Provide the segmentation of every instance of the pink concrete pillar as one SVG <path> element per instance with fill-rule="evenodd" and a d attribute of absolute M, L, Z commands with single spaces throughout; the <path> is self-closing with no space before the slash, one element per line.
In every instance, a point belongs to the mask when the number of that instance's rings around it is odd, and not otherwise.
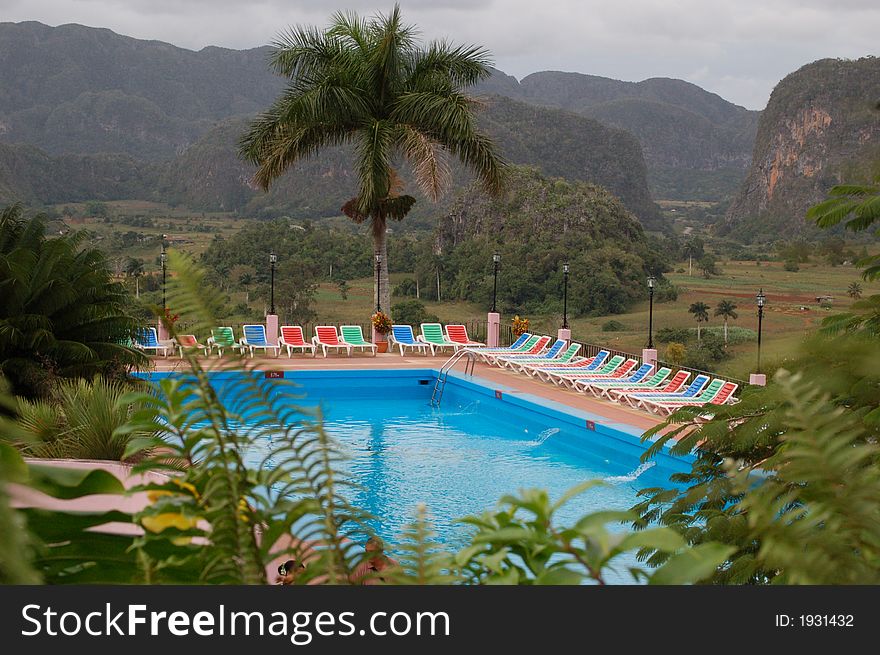
<path fill-rule="evenodd" d="M 266 330 L 267 340 L 272 344 L 277 345 L 279 332 L 279 319 L 277 314 L 266 314 Z"/>
<path fill-rule="evenodd" d="M 653 348 L 647 348 L 642 350 L 642 364 L 649 364 L 655 366 L 657 362 L 657 350 Z"/>
<path fill-rule="evenodd" d="M 167 329 L 163 321 L 159 320 L 157 323 L 157 337 L 159 341 L 168 340 L 170 337 Z"/>
<path fill-rule="evenodd" d="M 749 383 L 751 385 L 762 386 L 766 386 L 766 374 L 758 374 L 754 373 L 750 374 Z"/>
<path fill-rule="evenodd" d="M 571 338 L 571 330 L 567 328 L 560 328 L 557 333 L 557 339 L 562 340 L 566 340 L 564 341 L 570 342 Z"/>
<path fill-rule="evenodd" d="M 487 319 L 488 324 L 487 333 L 487 347 L 499 347 L 500 325 L 500 314 L 496 312 L 489 312 Z"/>

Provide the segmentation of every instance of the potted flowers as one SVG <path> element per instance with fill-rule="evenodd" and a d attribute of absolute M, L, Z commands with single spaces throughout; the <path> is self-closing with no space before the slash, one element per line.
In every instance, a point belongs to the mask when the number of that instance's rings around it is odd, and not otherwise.
<path fill-rule="evenodd" d="M 515 315 L 512 321 L 512 331 L 515 338 L 517 338 L 523 334 L 529 331 L 530 323 L 529 318 L 522 318 L 518 315 Z"/>
<path fill-rule="evenodd" d="M 378 352 L 382 353 L 387 352 L 388 345 L 387 338 L 387 334 L 391 332 L 392 328 L 392 322 L 390 317 L 382 311 L 378 311 L 371 316 L 371 321 L 373 329 L 373 341 L 378 347 Z"/>

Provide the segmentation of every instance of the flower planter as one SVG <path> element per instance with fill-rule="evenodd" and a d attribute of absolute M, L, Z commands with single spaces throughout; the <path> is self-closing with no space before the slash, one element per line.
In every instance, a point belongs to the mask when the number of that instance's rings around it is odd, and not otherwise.
<path fill-rule="evenodd" d="M 379 353 L 386 353 L 388 350 L 388 341 L 386 340 L 380 340 L 382 341 L 377 341 L 375 342 L 378 348 L 377 351 Z"/>

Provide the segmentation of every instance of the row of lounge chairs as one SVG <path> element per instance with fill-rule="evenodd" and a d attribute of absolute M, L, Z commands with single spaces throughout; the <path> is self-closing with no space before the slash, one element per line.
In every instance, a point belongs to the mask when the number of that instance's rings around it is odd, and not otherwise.
<path fill-rule="evenodd" d="M 474 353 L 488 364 L 503 367 L 548 382 L 597 397 L 667 416 L 682 406 L 700 406 L 706 404 L 727 404 L 738 402 L 734 395 L 739 385 L 719 378 L 711 381 L 708 375 L 698 375 L 690 381 L 691 373 L 683 370 L 673 373 L 669 367 L 656 368 L 650 364 L 639 364 L 638 360 L 618 355 L 613 357 L 605 349 L 590 357 L 577 356 L 581 345 L 525 333 L 508 348 L 474 349 Z"/>
<path fill-rule="evenodd" d="M 334 326 L 317 326 L 312 340 L 306 340 L 302 326 L 280 326 L 280 339 L 276 345 L 268 340 L 265 326 L 261 324 L 243 325 L 241 339 L 236 339 L 233 327 L 220 327 L 213 329 L 205 344 L 200 343 L 195 335 L 179 335 L 170 341 L 159 341 L 156 328 L 148 327 L 139 334 L 134 345 L 146 352 L 167 357 L 169 352 L 177 351 L 182 358 L 184 350 L 190 349 L 201 350 L 206 356 L 216 351 L 221 357 L 225 349 L 254 355 L 255 351 L 273 352 L 277 358 L 285 349 L 289 358 L 296 352 L 310 352 L 316 357 L 319 348 L 325 357 L 331 352 L 344 352 L 350 357 L 353 351 L 370 351 L 374 356 L 378 349 L 377 345 L 365 339 L 360 325 L 343 325 L 338 329 Z M 432 355 L 450 349 L 454 351 L 464 348 L 481 347 L 486 344 L 469 339 L 465 325 L 447 325 L 445 329 L 440 323 L 422 323 L 421 334 L 416 337 L 410 325 L 393 325 L 388 340 L 391 351 L 397 346 L 402 357 L 408 350 Z"/>

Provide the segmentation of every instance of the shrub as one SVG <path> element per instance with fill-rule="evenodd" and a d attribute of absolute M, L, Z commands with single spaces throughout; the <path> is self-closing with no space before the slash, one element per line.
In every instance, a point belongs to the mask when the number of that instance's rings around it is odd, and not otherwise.
<path fill-rule="evenodd" d="M 665 361 L 671 364 L 680 365 L 684 362 L 687 356 L 687 350 L 684 344 L 677 342 L 672 342 L 667 345 L 665 356 Z"/>
<path fill-rule="evenodd" d="M 684 344 L 691 340 L 691 330 L 684 328 L 677 328 L 665 327 L 657 331 L 656 336 L 658 342 L 663 343 L 670 343 L 674 342 Z"/>
<path fill-rule="evenodd" d="M 670 302 L 675 302 L 678 298 L 680 288 L 664 279 L 659 284 L 655 291 L 654 298 L 655 302 L 659 303 Z"/>
<path fill-rule="evenodd" d="M 400 324 L 417 325 L 428 322 L 439 322 L 439 318 L 435 315 L 427 312 L 424 304 L 418 300 L 408 300 L 392 305 L 391 313 L 395 323 Z"/>
<path fill-rule="evenodd" d="M 393 288 L 392 296 L 402 296 L 406 297 L 411 296 L 416 296 L 418 288 L 416 282 L 413 278 L 405 278 Z"/>
<path fill-rule="evenodd" d="M 614 320 L 610 320 L 601 326 L 601 330 L 604 332 L 614 332 L 626 330 L 626 326 L 622 323 L 618 321 Z"/>
<path fill-rule="evenodd" d="M 784 270 L 790 272 L 799 272 L 800 268 L 797 260 L 790 259 L 785 262 L 784 266 Z"/>

